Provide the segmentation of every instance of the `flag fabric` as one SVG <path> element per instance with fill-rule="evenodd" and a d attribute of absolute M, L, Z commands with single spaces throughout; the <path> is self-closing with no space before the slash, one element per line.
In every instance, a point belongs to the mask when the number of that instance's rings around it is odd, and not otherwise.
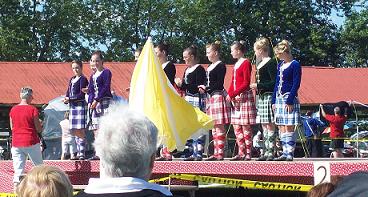
<path fill-rule="evenodd" d="M 143 112 L 155 125 L 159 131 L 159 143 L 166 145 L 171 151 L 176 148 L 183 149 L 187 139 L 194 136 L 200 131 L 208 130 L 213 128 L 213 120 L 198 108 L 196 108 L 182 98 L 178 94 L 167 78 L 154 52 L 153 46 L 151 38 L 148 38 L 134 69 L 133 74 L 131 79 L 129 99 L 129 107 L 135 110 Z"/>

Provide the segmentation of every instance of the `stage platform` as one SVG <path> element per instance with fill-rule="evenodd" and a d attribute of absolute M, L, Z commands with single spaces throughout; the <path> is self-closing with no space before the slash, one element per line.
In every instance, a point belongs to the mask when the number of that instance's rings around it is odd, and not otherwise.
<path fill-rule="evenodd" d="M 291 162 L 279 162 L 273 161 L 269 162 L 261 161 L 207 161 L 184 161 L 180 160 L 166 161 L 161 161 L 155 162 L 153 171 L 152 178 L 161 178 L 173 173 L 190 174 L 213 176 L 221 177 L 236 178 L 246 180 L 274 182 L 291 183 L 304 184 L 313 185 L 316 168 L 323 166 L 327 177 L 344 176 L 356 171 L 368 171 L 368 159 L 342 158 L 344 159 L 296 159 Z M 69 161 L 47 160 L 43 162 L 47 165 L 57 166 L 67 173 L 73 185 L 87 185 L 89 177 L 99 177 L 99 161 Z M 12 160 L 7 161 L 0 161 L 0 192 L 13 192 L 13 187 L 12 181 L 13 175 Z M 26 165 L 26 172 L 30 170 L 32 165 L 29 160 Z"/>

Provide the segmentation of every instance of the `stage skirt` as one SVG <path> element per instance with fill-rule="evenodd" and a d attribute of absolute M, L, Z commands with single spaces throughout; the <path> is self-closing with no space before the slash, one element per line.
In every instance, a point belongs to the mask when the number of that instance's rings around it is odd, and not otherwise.
<path fill-rule="evenodd" d="M 293 111 L 289 113 L 286 109 L 286 101 L 289 95 L 288 93 L 283 95 L 277 95 L 276 97 L 275 110 L 275 121 L 276 125 L 297 125 L 301 124 L 300 113 L 300 105 L 298 99 L 299 98 L 294 98 L 293 105 Z"/>
<path fill-rule="evenodd" d="M 234 101 L 233 103 L 233 107 L 231 111 L 231 124 L 238 125 L 249 125 L 256 124 L 256 108 L 253 94 L 251 90 L 245 92 L 240 94 L 240 100 L 238 101 Z"/>
<path fill-rule="evenodd" d="M 258 109 L 257 110 L 257 114 L 260 118 L 260 123 L 273 123 L 274 121 L 274 113 L 272 109 L 272 93 L 270 93 L 266 92 L 266 93 L 259 95 L 258 103 L 257 105 Z"/>
<path fill-rule="evenodd" d="M 100 118 L 107 113 L 108 113 L 108 109 L 112 100 L 111 98 L 103 98 L 96 106 L 96 108 L 92 110 L 91 119 L 91 123 L 89 129 L 94 130 L 98 129 L 99 127 Z"/>
<path fill-rule="evenodd" d="M 205 94 L 201 94 L 197 93 L 198 94 L 192 94 L 186 93 L 185 98 L 185 100 L 194 106 L 199 108 L 201 111 L 205 112 L 206 106 L 205 101 L 206 97 Z"/>
<path fill-rule="evenodd" d="M 87 118 L 87 105 L 85 101 L 83 100 L 79 101 L 74 101 L 69 103 L 69 129 L 73 130 L 74 129 L 84 129 L 86 128 Z"/>
<path fill-rule="evenodd" d="M 206 111 L 209 116 L 213 119 L 215 125 L 220 124 L 226 124 L 230 123 L 231 117 L 231 103 L 227 102 L 226 99 L 227 93 L 224 89 L 223 91 L 216 91 L 210 94 L 208 98 L 207 97 L 206 105 L 207 109 Z"/>

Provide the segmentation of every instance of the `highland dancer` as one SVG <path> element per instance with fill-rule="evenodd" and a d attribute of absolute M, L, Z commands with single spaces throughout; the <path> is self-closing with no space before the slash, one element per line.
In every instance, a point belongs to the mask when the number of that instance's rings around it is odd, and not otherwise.
<path fill-rule="evenodd" d="M 169 50 L 169 46 L 165 43 L 161 43 L 156 46 L 154 50 L 165 73 L 169 81 L 173 87 L 176 87 L 175 81 L 176 72 L 176 68 L 174 64 L 170 61 L 168 59 Z M 155 159 L 157 161 L 171 161 L 172 159 L 172 155 L 168 149 L 168 147 L 164 145 L 163 144 L 160 150 L 160 156 Z"/>
<path fill-rule="evenodd" d="M 231 104 L 226 101 L 227 92 L 224 88 L 224 82 L 226 71 L 226 67 L 224 63 L 220 60 L 220 43 L 217 42 L 206 45 L 206 55 L 208 59 L 211 63 L 207 69 L 207 86 L 199 86 L 199 91 L 202 93 L 207 92 L 208 96 L 206 104 L 207 110 L 207 114 L 211 117 L 214 122 L 215 126 L 212 130 L 212 134 L 214 149 L 214 154 L 210 157 L 205 160 L 210 161 L 223 160 L 224 156 L 224 148 L 225 144 L 226 136 L 224 125 L 230 123 Z"/>
<path fill-rule="evenodd" d="M 277 67 L 277 73 L 276 82 L 273 93 L 272 100 L 272 107 L 275 111 L 275 121 L 278 126 L 280 133 L 280 139 L 283 151 L 283 154 L 279 157 L 273 160 L 280 161 L 292 161 L 294 157 L 294 153 L 296 142 L 296 134 L 294 130 L 296 126 L 301 123 L 300 116 L 300 106 L 298 98 L 298 90 L 300 86 L 301 80 L 301 73 L 302 75 L 301 67 L 298 61 L 294 60 L 291 51 L 290 45 L 288 41 L 284 40 L 278 43 L 274 49 L 278 59 L 282 60 Z"/>
<path fill-rule="evenodd" d="M 74 76 L 70 79 L 66 95 L 64 99 L 64 103 L 69 104 L 69 129 L 73 131 L 77 147 L 77 154 L 76 158 L 81 160 L 85 160 L 85 132 L 87 124 L 86 125 L 87 117 L 87 104 L 85 98 L 85 94 L 82 90 L 88 86 L 88 82 L 87 78 L 83 75 L 82 66 L 82 62 L 78 61 L 73 61 L 71 66 L 74 73 Z"/>
<path fill-rule="evenodd" d="M 92 69 L 96 69 L 94 73 L 90 77 L 90 82 L 88 88 L 88 101 L 89 109 L 92 113 L 90 129 L 92 129 L 94 133 L 95 139 L 98 134 L 98 131 L 100 122 L 100 118 L 108 112 L 108 109 L 113 96 L 112 97 L 111 90 L 111 84 L 112 74 L 109 69 L 104 68 L 103 63 L 103 56 L 101 51 L 95 51 L 91 57 L 90 64 Z M 89 159 L 99 159 L 95 154 Z"/>
<path fill-rule="evenodd" d="M 256 83 L 252 83 L 249 87 L 256 89 L 258 97 L 257 108 L 257 113 L 259 117 L 263 132 L 263 148 L 265 149 L 264 153 L 256 160 L 261 161 L 269 161 L 274 159 L 275 142 L 276 136 L 274 121 L 274 114 L 272 108 L 272 95 L 273 89 L 275 85 L 275 81 L 277 70 L 277 63 L 275 59 L 270 57 L 270 49 L 271 49 L 269 40 L 265 38 L 259 38 L 254 44 L 254 49 L 256 58 L 257 66 Z"/>
<path fill-rule="evenodd" d="M 185 100 L 192 104 L 193 106 L 197 107 L 203 111 L 205 110 L 205 95 L 199 92 L 199 85 L 205 85 L 206 78 L 206 74 L 205 70 L 198 62 L 197 47 L 193 45 L 184 50 L 183 54 L 183 58 L 185 62 L 188 66 L 186 69 L 182 80 L 178 78 L 175 79 L 175 82 L 180 89 L 185 91 Z M 193 154 L 189 157 L 184 160 L 191 161 L 195 160 L 198 161 L 202 160 L 203 151 L 204 147 L 204 140 L 203 136 L 193 140 L 192 146 L 193 148 Z"/>
<path fill-rule="evenodd" d="M 239 42 L 235 42 L 231 47 L 231 53 L 232 57 L 238 60 L 234 66 L 234 70 L 232 78 L 231 83 L 226 100 L 233 103 L 233 107 L 231 115 L 231 122 L 234 126 L 234 130 L 238 147 L 238 154 L 230 159 L 233 161 L 240 160 L 251 160 L 252 136 L 252 130 L 251 125 L 256 124 L 256 109 L 253 94 L 250 88 L 251 72 L 251 64 L 249 60 L 244 57 L 246 50 L 243 40 Z"/>

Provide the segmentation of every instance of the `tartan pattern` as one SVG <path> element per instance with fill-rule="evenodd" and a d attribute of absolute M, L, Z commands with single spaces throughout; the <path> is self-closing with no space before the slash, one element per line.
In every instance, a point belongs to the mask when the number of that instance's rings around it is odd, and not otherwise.
<path fill-rule="evenodd" d="M 224 150 L 226 137 L 225 135 L 225 131 L 222 131 L 214 129 L 212 131 L 213 140 L 214 150 L 214 154 L 213 156 L 218 159 L 223 159 L 224 157 Z"/>
<path fill-rule="evenodd" d="M 226 124 L 230 123 L 231 115 L 231 104 L 225 100 L 227 94 L 226 91 L 222 91 L 221 94 L 215 94 L 208 98 L 206 102 L 207 112 L 207 114 L 211 117 L 214 122 L 214 124 Z"/>
<path fill-rule="evenodd" d="M 85 101 L 80 101 L 78 102 L 70 102 L 69 105 L 69 129 L 73 130 L 74 129 L 84 129 L 86 128 L 87 114 L 87 106 Z"/>
<path fill-rule="evenodd" d="M 103 98 L 96 106 L 96 108 L 92 110 L 91 124 L 90 127 L 91 130 L 95 130 L 99 129 L 99 122 L 101 117 L 107 113 L 108 113 L 108 109 L 111 101 L 113 99 L 109 98 Z"/>
<path fill-rule="evenodd" d="M 265 130 L 263 131 L 264 141 L 264 148 L 266 149 L 264 155 L 265 156 L 267 157 L 275 155 L 274 154 L 276 137 L 276 132 L 267 130 Z"/>
<path fill-rule="evenodd" d="M 231 124 L 238 125 L 249 125 L 256 124 L 256 108 L 252 91 L 247 91 L 247 92 L 240 94 L 240 101 L 235 101 L 234 104 L 234 108 L 232 109 L 231 116 Z"/>
<path fill-rule="evenodd" d="M 283 95 L 277 95 L 276 97 L 275 108 L 275 124 L 278 125 L 298 125 L 301 123 L 300 116 L 300 106 L 299 102 L 297 98 L 294 99 L 293 110 L 290 114 L 286 110 L 286 101 L 289 95 L 287 94 Z"/>
<path fill-rule="evenodd" d="M 204 94 L 200 94 L 190 95 L 186 94 L 185 96 L 185 100 L 191 104 L 195 107 L 198 107 L 201 111 L 205 112 L 206 106 L 205 100 L 205 96 Z"/>
<path fill-rule="evenodd" d="M 244 134 L 242 129 L 241 128 L 241 127 L 237 128 L 234 128 L 234 132 L 236 137 L 236 142 L 238 146 L 238 153 L 237 155 L 241 156 L 239 157 L 244 157 L 245 155 L 245 150 L 246 152 L 245 147 L 246 147 Z"/>
<path fill-rule="evenodd" d="M 169 151 L 167 146 L 163 145 L 163 146 L 160 151 L 160 156 L 170 160 L 172 159 L 172 155 L 171 155 L 170 151 Z"/>
<path fill-rule="evenodd" d="M 259 97 L 257 105 L 258 109 L 257 110 L 257 114 L 260 118 L 260 123 L 273 123 L 274 121 L 274 113 L 272 109 L 272 93 L 265 93 L 261 95 L 259 95 Z"/>

